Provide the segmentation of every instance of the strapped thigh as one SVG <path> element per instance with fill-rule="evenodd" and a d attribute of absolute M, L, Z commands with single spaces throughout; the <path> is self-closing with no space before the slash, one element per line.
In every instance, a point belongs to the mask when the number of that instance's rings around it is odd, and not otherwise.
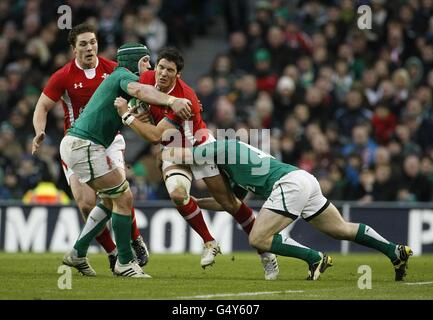
<path fill-rule="evenodd" d="M 117 186 L 111 188 L 103 189 L 98 191 L 97 194 L 100 198 L 109 198 L 114 199 L 119 197 L 124 193 L 129 190 L 129 182 L 125 179 L 122 183 Z"/>
<path fill-rule="evenodd" d="M 166 187 L 168 192 L 170 193 L 174 191 L 175 189 L 179 187 L 183 187 L 189 195 L 192 179 L 192 175 L 190 171 L 189 170 L 185 168 L 174 167 L 172 168 L 168 168 L 164 174 L 164 178 Z"/>

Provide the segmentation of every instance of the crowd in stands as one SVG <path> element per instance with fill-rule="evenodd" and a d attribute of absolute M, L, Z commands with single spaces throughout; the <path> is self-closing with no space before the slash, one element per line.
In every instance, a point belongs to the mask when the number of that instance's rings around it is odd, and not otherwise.
<path fill-rule="evenodd" d="M 98 25 L 100 55 L 114 59 L 117 46 L 126 41 L 145 42 L 155 54 L 166 44 L 183 48 L 193 46 L 194 36 L 207 37 L 206 24 L 219 15 L 225 19 L 228 46 L 215 55 L 207 73 L 197 69 L 201 75 L 194 87 L 203 106 L 203 117 L 217 136 L 217 129 L 245 129 L 270 130 L 270 142 L 262 141 L 276 158 L 306 170 L 317 177 L 324 193 L 330 200 L 377 201 L 431 201 L 433 196 L 433 0 L 359 1 L 345 0 L 323 1 L 316 0 L 294 1 L 277 0 L 259 1 L 230 0 L 225 1 L 149 0 L 144 6 L 142 1 L 115 0 L 86 2 L 81 0 L 69 0 L 74 15 Z M 32 115 L 37 99 L 49 75 L 71 58 L 67 42 L 67 31 L 57 29 L 57 6 L 45 0 L 6 1 L 0 3 L 0 199 L 20 199 L 40 181 L 52 181 L 69 193 L 59 162 L 58 146 L 63 134 L 63 110 L 57 107 L 49 115 L 48 138 L 37 157 L 31 157 Z M 148 145 L 132 164 L 128 174 L 136 200 L 167 199 L 155 161 L 158 146 Z M 372 29 L 358 29 L 358 5 L 368 5 L 372 12 Z M 203 182 L 197 181 L 191 194 L 205 192 Z"/>

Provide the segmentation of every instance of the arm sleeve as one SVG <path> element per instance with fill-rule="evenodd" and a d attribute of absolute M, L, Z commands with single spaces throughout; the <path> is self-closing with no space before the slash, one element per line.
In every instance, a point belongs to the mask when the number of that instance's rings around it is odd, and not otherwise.
<path fill-rule="evenodd" d="M 120 86 L 123 91 L 128 94 L 128 84 L 132 82 L 138 82 L 139 77 L 135 75 L 130 72 L 126 72 L 122 74 L 120 81 Z"/>
<path fill-rule="evenodd" d="M 43 91 L 44 94 L 52 100 L 58 102 L 65 91 L 64 80 L 64 79 L 62 70 L 59 70 L 53 74 L 49 79 Z"/>

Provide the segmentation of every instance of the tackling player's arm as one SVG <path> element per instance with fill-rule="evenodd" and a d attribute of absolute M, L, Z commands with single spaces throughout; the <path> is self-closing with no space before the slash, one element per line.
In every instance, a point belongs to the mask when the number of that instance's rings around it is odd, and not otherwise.
<path fill-rule="evenodd" d="M 114 105 L 117 109 L 118 114 L 122 119 L 123 123 L 127 125 L 137 133 L 138 135 L 152 143 L 156 144 L 160 142 L 163 134 L 166 130 L 175 128 L 174 125 L 167 121 L 160 121 L 157 126 L 155 126 L 148 122 L 143 122 L 138 119 L 132 114 L 128 111 L 127 100 L 121 97 L 117 97 L 115 100 Z"/>
<path fill-rule="evenodd" d="M 180 117 L 185 120 L 189 119 L 191 116 L 191 103 L 188 99 L 180 98 L 173 97 L 159 91 L 150 85 L 142 84 L 134 81 L 128 83 L 126 92 L 130 95 L 135 97 L 150 104 L 159 105 L 169 107 Z"/>
<path fill-rule="evenodd" d="M 198 206 L 203 209 L 214 211 L 224 211 L 224 209 L 213 197 L 199 198 L 192 198 L 196 201 Z M 231 188 L 233 192 L 238 199 L 242 201 L 247 196 L 248 192 L 248 191 L 233 183 L 231 183 Z"/>

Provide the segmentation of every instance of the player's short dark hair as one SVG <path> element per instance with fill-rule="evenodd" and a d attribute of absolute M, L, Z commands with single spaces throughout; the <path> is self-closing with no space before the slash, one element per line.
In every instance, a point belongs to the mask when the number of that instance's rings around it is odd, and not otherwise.
<path fill-rule="evenodd" d="M 70 31 L 68 36 L 68 40 L 69 44 L 73 47 L 75 47 L 78 35 L 89 32 L 92 33 L 94 33 L 96 36 L 96 31 L 94 27 L 91 25 L 87 23 L 83 23 L 73 27 Z"/>
<path fill-rule="evenodd" d="M 165 59 L 171 62 L 175 63 L 175 64 L 177 68 L 177 72 L 179 72 L 183 69 L 184 65 L 184 60 L 180 51 L 177 49 L 173 47 L 168 47 L 164 48 L 159 52 L 157 60 L 157 65 L 161 59 Z"/>

